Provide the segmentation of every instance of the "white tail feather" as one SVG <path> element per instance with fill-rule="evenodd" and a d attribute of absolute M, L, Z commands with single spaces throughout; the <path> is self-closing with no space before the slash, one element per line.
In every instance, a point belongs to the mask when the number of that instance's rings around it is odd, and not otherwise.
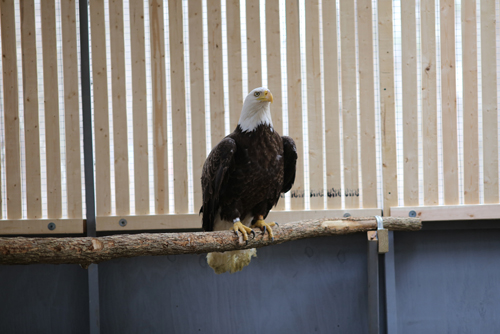
<path fill-rule="evenodd" d="M 216 252 L 207 254 L 207 262 L 211 268 L 215 271 L 216 274 L 220 274 L 229 271 L 230 273 L 234 273 L 242 270 L 245 266 L 249 265 L 252 257 L 256 257 L 256 248 L 251 248 L 253 249 L 240 250 L 225 252 Z"/>

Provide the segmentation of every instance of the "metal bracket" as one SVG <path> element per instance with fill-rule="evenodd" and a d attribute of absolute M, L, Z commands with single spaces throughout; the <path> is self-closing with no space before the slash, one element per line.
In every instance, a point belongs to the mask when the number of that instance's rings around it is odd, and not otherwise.
<path fill-rule="evenodd" d="M 389 243 L 388 230 L 383 227 L 383 220 L 381 216 L 375 216 L 375 218 L 377 222 L 377 226 L 378 246 L 378 252 L 379 254 L 386 253 L 389 251 Z"/>

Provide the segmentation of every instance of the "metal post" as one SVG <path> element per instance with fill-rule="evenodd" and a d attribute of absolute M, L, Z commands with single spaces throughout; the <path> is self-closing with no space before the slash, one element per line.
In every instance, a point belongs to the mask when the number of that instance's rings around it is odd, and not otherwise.
<path fill-rule="evenodd" d="M 371 231 L 367 233 L 368 239 L 368 318 L 369 334 L 376 334 L 380 333 L 379 313 L 379 265 L 378 256 L 379 258 L 378 248 L 377 231 Z"/>
<path fill-rule="evenodd" d="M 80 0 L 79 5 L 81 53 L 81 71 L 82 105 L 83 135 L 84 147 L 84 161 L 86 196 L 86 218 L 87 236 L 96 236 L 96 225 L 93 162 L 92 129 L 92 125 L 90 85 L 90 54 L 89 37 L 88 0 Z M 100 320 L 98 266 L 93 263 L 88 269 L 89 316 L 89 323 L 90 333 L 95 334 L 100 334 Z"/>
<path fill-rule="evenodd" d="M 397 334 L 397 317 L 396 294 L 396 286 L 394 252 L 394 232 L 389 230 L 389 252 L 385 254 L 384 264 L 385 280 L 385 303 L 386 307 L 385 310 L 387 326 L 387 334 Z"/>

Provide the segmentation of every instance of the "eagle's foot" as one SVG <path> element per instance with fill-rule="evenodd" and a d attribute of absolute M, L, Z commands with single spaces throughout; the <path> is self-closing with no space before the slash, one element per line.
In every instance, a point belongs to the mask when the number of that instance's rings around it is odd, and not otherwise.
<path fill-rule="evenodd" d="M 255 238 L 255 232 L 250 228 L 244 225 L 239 221 L 238 221 L 233 224 L 233 225 L 234 226 L 229 229 L 232 230 L 238 235 L 238 232 L 242 233 L 243 239 L 248 245 L 248 234 L 251 233 L 253 234 L 253 238 Z"/>
<path fill-rule="evenodd" d="M 267 229 L 267 231 L 269 235 L 269 238 L 273 241 L 274 241 L 274 237 L 273 232 L 271 227 L 274 226 L 278 226 L 278 224 L 274 222 L 268 223 L 266 223 L 263 219 L 259 219 L 257 220 L 256 220 L 252 227 L 256 227 L 261 229 L 265 235 Z"/>

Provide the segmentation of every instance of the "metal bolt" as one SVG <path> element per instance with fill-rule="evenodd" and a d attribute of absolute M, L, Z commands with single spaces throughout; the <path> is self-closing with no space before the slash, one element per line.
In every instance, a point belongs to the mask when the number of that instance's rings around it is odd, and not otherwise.
<path fill-rule="evenodd" d="M 342 216 L 346 218 L 351 216 L 351 214 L 350 213 L 346 213 Z"/>
<path fill-rule="evenodd" d="M 50 222 L 47 227 L 48 227 L 49 231 L 50 229 L 51 231 L 56 229 L 56 224 L 52 222 Z"/>
<path fill-rule="evenodd" d="M 123 227 L 127 225 L 127 223 L 126 219 L 120 219 L 119 221 L 119 225 Z"/>
<path fill-rule="evenodd" d="M 411 210 L 410 212 L 409 210 L 409 217 L 416 217 L 416 215 L 417 215 L 415 210 Z"/>

